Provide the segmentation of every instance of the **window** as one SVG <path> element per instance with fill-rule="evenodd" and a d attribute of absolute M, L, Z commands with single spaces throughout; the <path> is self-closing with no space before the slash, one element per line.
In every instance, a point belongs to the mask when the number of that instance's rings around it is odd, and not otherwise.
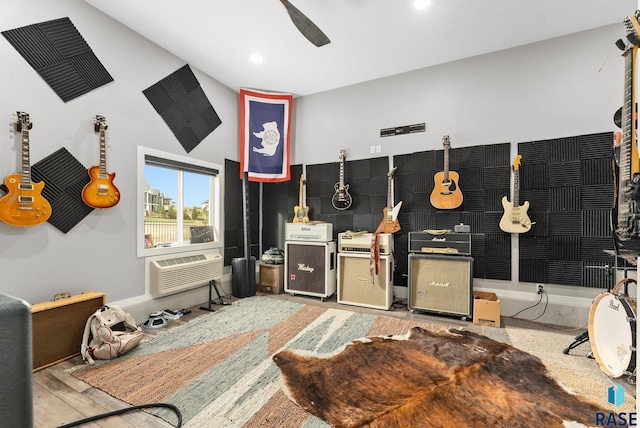
<path fill-rule="evenodd" d="M 138 196 L 139 194 L 137 252 L 139 257 L 222 247 L 221 226 L 220 222 L 221 216 L 220 179 L 222 167 L 218 165 L 138 146 Z"/>

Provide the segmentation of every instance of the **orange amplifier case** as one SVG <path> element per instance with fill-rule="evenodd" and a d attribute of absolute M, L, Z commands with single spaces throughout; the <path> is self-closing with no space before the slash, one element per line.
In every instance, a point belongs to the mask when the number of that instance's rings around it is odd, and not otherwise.
<path fill-rule="evenodd" d="M 60 298 L 52 301 L 34 304 L 31 306 L 32 318 L 33 362 L 33 372 L 79 355 L 85 326 L 88 319 L 96 310 L 105 305 L 106 297 L 104 293 L 89 291 L 78 295 Z"/>

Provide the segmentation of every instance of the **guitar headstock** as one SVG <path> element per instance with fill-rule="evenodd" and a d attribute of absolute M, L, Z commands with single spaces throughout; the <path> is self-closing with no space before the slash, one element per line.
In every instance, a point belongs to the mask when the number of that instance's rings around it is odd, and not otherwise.
<path fill-rule="evenodd" d="M 640 10 L 637 10 L 634 15 L 625 18 L 623 22 L 627 30 L 627 38 L 632 45 L 640 46 L 640 11 Z M 623 47 L 620 48 L 623 49 Z"/>
<path fill-rule="evenodd" d="M 301 173 L 300 180 L 300 185 L 302 185 L 306 184 L 306 180 L 303 173 L 302 175 Z"/>
<path fill-rule="evenodd" d="M 25 113 L 26 112 L 17 111 L 14 117 L 15 128 L 17 132 L 21 132 L 23 130 L 30 130 L 33 125 L 30 119 L 29 114 Z"/>
<path fill-rule="evenodd" d="M 520 166 L 521 162 L 522 155 L 517 155 L 514 161 L 513 168 L 514 171 L 518 171 Z"/>
<path fill-rule="evenodd" d="M 96 133 L 102 130 L 103 131 L 107 129 L 108 127 L 105 117 L 100 115 L 96 115 L 94 123 L 94 129 Z"/>
<path fill-rule="evenodd" d="M 397 168 L 398 167 L 394 167 L 390 169 L 387 175 L 387 176 L 391 178 L 396 170 Z"/>
<path fill-rule="evenodd" d="M 444 135 L 446 136 L 443 136 L 442 140 L 444 148 L 450 148 L 450 137 L 448 135 Z"/>
<path fill-rule="evenodd" d="M 339 158 L 342 162 L 346 157 L 346 150 L 343 149 L 339 151 Z"/>

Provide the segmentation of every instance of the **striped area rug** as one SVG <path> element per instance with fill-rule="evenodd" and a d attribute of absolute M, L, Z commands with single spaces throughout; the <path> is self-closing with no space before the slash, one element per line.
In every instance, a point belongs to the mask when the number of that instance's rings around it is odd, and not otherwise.
<path fill-rule="evenodd" d="M 415 326 L 438 331 L 445 327 L 422 322 L 360 313 L 256 296 L 237 301 L 219 311 L 198 318 L 182 326 L 168 330 L 144 342 L 131 352 L 115 360 L 97 362 L 96 366 L 87 366 L 73 371 L 71 375 L 131 405 L 165 402 L 176 405 L 183 414 L 183 427 L 328 427 L 325 422 L 308 414 L 290 401 L 280 389 L 280 372 L 272 360 L 272 356 L 281 350 L 289 348 L 325 353 L 336 353 L 353 340 L 366 336 L 406 334 L 411 327 Z M 175 424 L 175 415 L 165 410 L 152 410 L 153 414 Z"/>

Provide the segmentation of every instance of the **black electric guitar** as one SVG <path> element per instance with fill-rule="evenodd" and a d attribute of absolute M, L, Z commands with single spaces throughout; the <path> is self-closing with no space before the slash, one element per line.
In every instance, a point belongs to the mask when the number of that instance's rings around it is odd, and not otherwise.
<path fill-rule="evenodd" d="M 617 208 L 617 213 L 612 214 L 613 226 L 619 252 L 629 254 L 640 254 L 640 170 L 634 122 L 637 115 L 635 93 L 635 84 L 637 53 L 640 42 L 638 38 L 640 34 L 640 11 L 636 11 L 635 15 L 627 17 L 624 22 L 627 29 L 627 44 L 620 39 L 616 45 L 624 51 L 623 55 L 625 59 L 624 76 L 624 99 L 621 118 L 622 132 L 622 139 L 620 146 L 619 175 L 617 181 Z"/>
<path fill-rule="evenodd" d="M 397 168 L 395 166 L 387 173 L 388 181 L 387 206 L 384 208 L 383 213 L 384 217 L 377 229 L 375 233 L 395 233 L 401 229 L 399 222 L 397 218 L 403 201 L 398 202 L 394 207 L 393 202 L 393 194 L 392 190 L 393 174 Z"/>
<path fill-rule="evenodd" d="M 346 151 L 341 149 L 339 153 L 340 165 L 340 172 L 339 181 L 334 186 L 335 192 L 332 198 L 332 204 L 335 209 L 340 210 L 345 210 L 349 208 L 352 204 L 352 200 L 351 196 L 348 191 L 349 185 L 344 183 L 344 164 L 346 156 Z"/>
<path fill-rule="evenodd" d="M 43 223 L 51 217 L 51 206 L 47 199 L 41 195 L 45 182 L 32 182 L 31 177 L 29 138 L 29 131 L 32 127 L 32 123 L 27 112 L 16 112 L 15 130 L 21 134 L 21 162 L 22 172 L 10 175 L 5 178 L 5 184 L 8 189 L 8 193 L 0 199 L 0 220 L 12 226 L 34 226 Z"/>
<path fill-rule="evenodd" d="M 302 173 L 300 178 L 299 193 L 299 201 L 298 205 L 294 207 L 294 214 L 293 223 L 309 223 L 309 208 L 306 204 L 305 191 L 305 187 L 306 181 Z"/>

